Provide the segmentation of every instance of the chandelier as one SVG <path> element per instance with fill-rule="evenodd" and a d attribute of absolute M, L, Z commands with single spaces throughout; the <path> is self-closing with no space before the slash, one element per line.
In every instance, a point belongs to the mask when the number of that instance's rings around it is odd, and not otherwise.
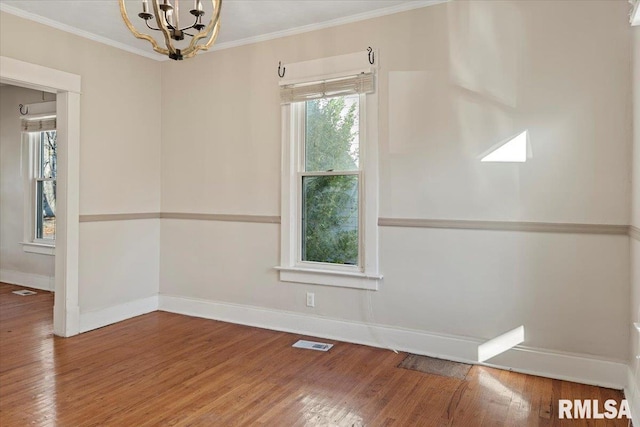
<path fill-rule="evenodd" d="M 149 41 L 153 45 L 153 50 L 174 60 L 181 60 L 192 57 L 199 51 L 209 49 L 214 43 L 219 31 L 219 20 L 222 0 L 211 0 L 211 18 L 206 25 L 202 21 L 206 13 L 202 0 L 192 0 L 193 7 L 189 12 L 190 16 L 180 17 L 180 0 L 142 0 L 141 11 L 138 16 L 144 23 L 148 29 L 160 32 L 166 47 L 162 47 L 158 41 L 153 36 L 139 32 L 129 18 L 125 4 L 125 0 L 119 0 L 121 15 L 126 25 L 136 38 Z M 189 21 L 187 26 L 181 26 L 185 21 Z M 152 5 L 152 9 L 149 8 L 149 1 Z"/>

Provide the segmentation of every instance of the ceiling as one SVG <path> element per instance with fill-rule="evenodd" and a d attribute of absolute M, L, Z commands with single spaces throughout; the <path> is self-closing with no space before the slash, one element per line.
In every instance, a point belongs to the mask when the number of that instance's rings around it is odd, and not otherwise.
<path fill-rule="evenodd" d="M 412 9 L 442 2 L 447 0 L 282 0 L 278 1 L 264 0 L 224 0 L 221 15 L 221 28 L 214 50 L 235 46 L 384 15 Z M 148 42 L 135 39 L 125 26 L 120 16 L 118 2 L 114 0 L 46 0 L 31 1 L 21 0 L 0 0 L 0 10 L 48 25 L 126 50 L 156 59 L 166 59 L 153 53 Z M 141 2 L 127 0 L 126 4 L 133 22 L 138 19 L 135 15 L 141 7 Z M 191 8 L 192 0 L 181 0 L 182 10 Z"/>

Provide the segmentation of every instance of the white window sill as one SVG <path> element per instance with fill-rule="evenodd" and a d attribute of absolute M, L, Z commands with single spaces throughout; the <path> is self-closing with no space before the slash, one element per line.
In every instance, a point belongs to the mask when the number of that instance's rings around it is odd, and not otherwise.
<path fill-rule="evenodd" d="M 49 244 L 29 242 L 22 242 L 24 252 L 40 254 L 45 255 L 55 255 L 55 245 Z"/>
<path fill-rule="evenodd" d="M 358 289 L 369 290 L 378 290 L 379 281 L 384 277 L 381 275 L 373 275 L 357 272 L 349 272 L 330 270 L 313 269 L 297 267 L 288 267 L 278 266 L 274 268 L 280 272 L 280 280 L 286 282 L 293 282 Z"/>

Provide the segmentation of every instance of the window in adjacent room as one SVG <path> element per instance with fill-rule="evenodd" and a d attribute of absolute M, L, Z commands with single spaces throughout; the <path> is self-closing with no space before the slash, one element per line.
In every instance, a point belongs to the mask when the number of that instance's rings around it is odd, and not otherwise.
<path fill-rule="evenodd" d="M 281 85 L 281 93 L 283 104 L 283 148 L 285 163 L 283 170 L 282 259 L 279 267 L 281 280 L 286 281 L 368 289 L 377 289 L 378 275 L 377 244 L 377 113 L 377 97 L 374 91 L 374 73 L 369 70 L 351 74 Z"/>
<path fill-rule="evenodd" d="M 57 154 L 57 138 L 55 108 L 55 102 L 32 104 L 31 109 L 39 112 L 22 117 L 21 128 L 25 145 L 23 155 L 26 160 L 24 164 L 25 226 L 23 247 L 26 252 L 33 252 L 43 254 L 53 254 L 56 237 L 56 218 Z"/>
<path fill-rule="evenodd" d="M 45 243 L 54 244 L 56 232 L 56 188 L 57 166 L 57 132 L 53 130 L 34 133 L 30 136 L 34 139 L 35 148 L 33 151 L 34 156 L 33 158 L 34 164 L 33 191 L 35 198 L 33 205 L 34 217 L 35 219 L 33 232 L 34 240 Z"/>

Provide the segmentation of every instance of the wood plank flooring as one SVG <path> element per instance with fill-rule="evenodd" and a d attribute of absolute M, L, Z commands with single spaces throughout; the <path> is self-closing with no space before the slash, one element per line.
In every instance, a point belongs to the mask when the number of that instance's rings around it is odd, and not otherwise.
<path fill-rule="evenodd" d="M 628 426 L 628 420 L 559 420 L 557 414 L 558 399 L 623 399 L 619 391 L 474 366 L 464 380 L 427 374 L 396 367 L 406 355 L 369 347 L 330 341 L 336 346 L 328 353 L 290 348 L 301 336 L 161 312 L 156 312 L 67 339 L 52 336 L 52 294 L 38 290 L 38 295 L 25 297 L 12 294 L 18 287 L 0 283 L 0 426 L 364 426 Z"/>

